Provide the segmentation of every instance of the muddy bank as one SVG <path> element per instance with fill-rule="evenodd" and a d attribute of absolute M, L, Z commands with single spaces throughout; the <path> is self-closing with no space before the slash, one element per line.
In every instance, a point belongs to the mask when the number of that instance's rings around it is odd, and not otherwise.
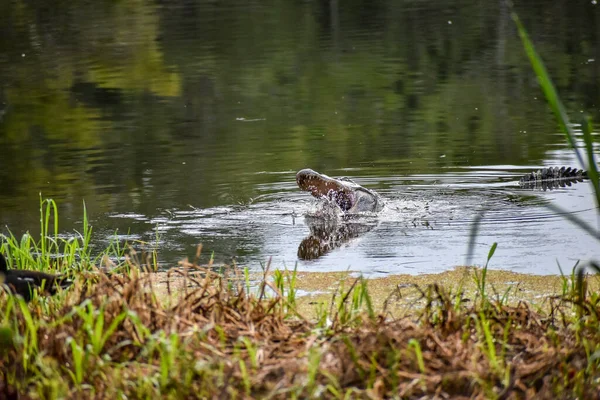
<path fill-rule="evenodd" d="M 454 293 L 463 290 L 466 301 L 477 301 L 481 296 L 477 288 L 482 283 L 483 269 L 472 267 L 459 267 L 438 274 L 408 275 L 392 275 L 381 278 L 367 279 L 368 292 L 371 297 L 375 311 L 379 312 L 384 310 L 394 317 L 402 317 L 421 310 L 425 302 L 423 293 L 428 285 L 437 284 Z M 485 276 L 485 292 L 487 296 L 496 299 L 505 299 L 506 304 L 515 305 L 523 300 L 536 309 L 544 309 L 551 297 L 561 295 L 574 284 L 570 276 L 542 275 L 524 274 L 501 270 L 488 270 Z M 295 287 L 297 291 L 297 311 L 307 318 L 315 318 L 317 306 L 321 304 L 329 305 L 339 293 L 349 290 L 359 277 L 356 272 L 297 272 Z M 167 297 L 167 293 L 182 295 L 196 287 L 194 275 L 198 273 L 191 270 L 174 269 L 169 272 L 157 272 L 154 276 L 155 287 L 159 295 Z M 600 278 L 590 274 L 588 281 L 588 289 L 596 291 L 600 288 Z M 262 279 L 262 275 L 254 273 L 250 277 L 251 282 L 256 282 Z M 291 279 L 292 271 L 285 271 L 283 275 Z M 236 278 L 235 273 L 230 273 L 232 279 L 241 279 L 241 274 Z M 268 274 L 273 280 L 273 270 Z"/>

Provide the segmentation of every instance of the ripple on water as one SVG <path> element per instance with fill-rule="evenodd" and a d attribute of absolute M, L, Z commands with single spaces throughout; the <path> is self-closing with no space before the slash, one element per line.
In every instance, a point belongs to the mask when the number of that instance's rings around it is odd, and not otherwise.
<path fill-rule="evenodd" d="M 281 181 L 257 186 L 257 195 L 242 204 L 201 209 L 193 207 L 158 211 L 158 215 L 150 217 L 134 213 L 112 214 L 112 218 L 134 221 L 148 225 L 147 241 L 158 232 L 161 241 L 168 248 L 193 252 L 197 244 L 203 243 L 205 251 L 214 252 L 217 261 L 228 262 L 234 257 L 237 263 L 258 268 L 272 258 L 272 265 L 311 271 L 337 271 L 349 269 L 371 276 L 396 273 L 435 273 L 464 263 L 473 221 L 478 214 L 483 213 L 475 243 L 475 263 L 484 264 L 490 247 L 495 241 L 499 244 L 490 266 L 534 273 L 558 273 L 557 261 L 567 271 L 579 258 L 588 259 L 598 253 L 598 245 L 587 235 L 544 205 L 551 204 L 561 207 L 565 213 L 591 222 L 595 214 L 589 185 L 581 184 L 546 192 L 521 189 L 516 183 L 515 173 L 507 166 L 499 166 L 482 175 L 476 170 L 438 176 L 370 177 L 355 179 L 359 183 L 378 190 L 386 200 L 386 207 L 377 216 L 366 215 L 339 223 L 337 236 L 326 238 L 333 243 L 318 258 L 299 259 L 298 252 L 302 242 L 309 237 L 320 202 L 297 190 L 292 176 L 282 174 Z M 368 227 L 357 234 L 343 235 L 353 228 L 348 224 L 361 224 Z"/>

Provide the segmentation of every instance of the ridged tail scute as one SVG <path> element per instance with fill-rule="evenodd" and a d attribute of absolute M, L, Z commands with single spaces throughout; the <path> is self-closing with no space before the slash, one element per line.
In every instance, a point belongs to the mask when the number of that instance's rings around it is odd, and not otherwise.
<path fill-rule="evenodd" d="M 521 186 L 528 188 L 534 188 L 551 189 L 561 187 L 570 186 L 571 183 L 580 182 L 588 178 L 587 172 L 581 169 L 568 167 L 551 167 L 538 170 L 522 176 L 519 182 Z"/>

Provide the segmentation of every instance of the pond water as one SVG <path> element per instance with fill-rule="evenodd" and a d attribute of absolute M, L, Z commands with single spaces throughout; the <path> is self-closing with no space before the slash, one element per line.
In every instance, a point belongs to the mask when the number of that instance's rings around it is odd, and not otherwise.
<path fill-rule="evenodd" d="M 80 230 L 84 200 L 94 231 L 94 246 L 100 249 L 116 237 L 140 247 L 157 247 L 164 267 L 194 253 L 199 242 L 204 246 L 204 262 L 212 252 L 217 261 L 259 267 L 272 257 L 273 266 L 315 271 L 357 270 L 369 275 L 436 272 L 464 263 L 473 218 L 484 211 L 476 242 L 474 263 L 484 264 L 491 244 L 499 244 L 490 266 L 545 275 L 571 269 L 577 261 L 598 257 L 600 244 L 545 206 L 551 203 L 597 227 L 596 211 L 589 182 L 549 191 L 522 189 L 517 184 L 519 175 L 542 166 L 578 165 L 546 104 L 503 1 L 449 1 L 441 5 L 420 1 L 281 2 L 247 1 L 125 1 L 67 2 L 52 5 L 3 2 L 0 6 L 0 218 L 3 232 L 39 231 L 39 194 L 56 200 L 60 208 L 60 231 Z M 585 114 L 600 121 L 600 5 L 565 1 L 529 1 L 517 9 L 550 72 L 575 123 Z M 319 206 L 315 199 L 295 186 L 295 172 L 306 167 L 335 176 L 348 176 L 383 195 L 387 204 L 382 213 L 359 220 L 360 232 L 312 261 L 298 258 L 298 248 L 311 231 L 304 215 Z"/>

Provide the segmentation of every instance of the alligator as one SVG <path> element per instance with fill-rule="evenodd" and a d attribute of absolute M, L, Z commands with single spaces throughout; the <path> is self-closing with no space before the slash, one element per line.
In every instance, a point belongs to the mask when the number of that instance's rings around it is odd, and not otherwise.
<path fill-rule="evenodd" d="M 519 181 L 519 185 L 524 188 L 533 189 L 551 190 L 555 188 L 569 186 L 573 183 L 580 182 L 589 178 L 587 171 L 580 169 L 562 166 L 564 167 L 553 167 L 545 168 L 527 174 L 521 177 Z"/>
<path fill-rule="evenodd" d="M 326 199 L 335 204 L 346 214 L 369 213 L 378 212 L 382 210 L 385 204 L 381 197 L 375 192 L 359 185 L 347 177 L 333 178 L 310 169 L 301 169 L 296 176 L 296 180 L 300 189 L 310 192 L 314 197 Z M 521 187 L 529 189 L 550 189 L 567 186 L 588 179 L 588 173 L 580 169 L 568 167 L 550 167 L 535 171 L 522 176 L 518 182 Z"/>
<path fill-rule="evenodd" d="M 365 217 L 382 210 L 384 206 L 384 201 L 377 193 L 361 186 L 348 178 L 333 178 L 310 169 L 303 169 L 297 173 L 296 180 L 299 188 L 310 193 L 315 197 L 327 200 L 318 212 L 305 215 L 305 221 L 311 233 L 302 240 L 298 248 L 298 258 L 304 260 L 313 260 L 342 245 L 352 239 L 362 236 L 374 228 L 377 224 Z M 580 169 L 563 167 L 561 168 L 551 167 L 532 172 L 522 176 L 519 181 L 520 187 L 531 189 L 550 189 L 567 186 L 588 178 L 588 173 Z M 340 209 L 343 213 L 339 214 Z"/>
<path fill-rule="evenodd" d="M 331 202 L 336 204 L 343 211 L 348 214 L 368 212 L 379 212 L 384 206 L 384 202 L 376 192 L 365 188 L 359 185 L 347 177 L 333 178 L 310 169 L 303 169 L 297 173 L 296 178 L 297 183 L 301 190 L 310 192 L 314 197 L 327 199 Z"/>

